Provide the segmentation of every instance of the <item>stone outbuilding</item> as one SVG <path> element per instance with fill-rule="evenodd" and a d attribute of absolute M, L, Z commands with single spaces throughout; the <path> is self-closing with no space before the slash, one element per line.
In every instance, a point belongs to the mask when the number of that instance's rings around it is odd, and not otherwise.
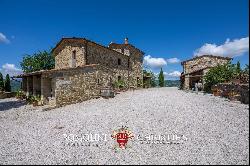
<path fill-rule="evenodd" d="M 183 67 L 183 71 L 180 78 L 183 85 L 183 87 L 182 88 L 187 90 L 190 89 L 194 88 L 196 82 L 197 83 L 200 81 L 204 86 L 204 76 L 210 69 L 211 68 L 216 66 L 219 65 L 225 64 L 232 60 L 232 58 L 226 57 L 217 56 L 209 55 L 205 55 L 201 56 L 197 56 L 191 59 L 181 62 L 181 64 Z"/>
<path fill-rule="evenodd" d="M 100 91 L 102 87 L 113 86 L 115 82 L 122 80 L 125 84 L 127 88 L 133 87 L 136 88 L 143 86 L 140 84 L 143 79 L 142 65 L 144 53 L 139 49 L 128 43 L 127 37 L 124 44 L 111 43 L 108 47 L 106 47 L 84 38 L 62 38 L 52 51 L 52 53 L 55 58 L 55 68 L 51 70 L 45 70 L 27 73 L 18 76 L 22 78 L 22 89 L 28 95 L 40 95 L 44 105 L 45 104 L 60 106 L 75 103 L 94 98 L 100 95 Z"/>

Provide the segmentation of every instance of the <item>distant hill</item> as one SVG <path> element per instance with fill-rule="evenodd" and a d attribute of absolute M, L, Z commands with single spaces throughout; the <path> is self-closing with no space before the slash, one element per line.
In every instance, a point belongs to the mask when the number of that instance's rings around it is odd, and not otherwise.
<path fill-rule="evenodd" d="M 165 80 L 165 86 L 168 87 L 179 87 L 180 85 L 180 80 Z M 14 91 L 12 92 L 19 90 L 21 87 L 21 83 L 22 82 L 18 81 L 11 80 L 11 91 Z M 158 80 L 156 80 L 157 86 L 158 84 Z"/>
<path fill-rule="evenodd" d="M 180 85 L 180 80 L 165 80 L 165 87 L 179 87 Z M 159 82 L 157 79 L 156 82 L 157 86 L 159 83 Z"/>
<path fill-rule="evenodd" d="M 165 86 L 168 87 L 179 87 L 180 85 L 180 80 L 165 80 Z"/>
<path fill-rule="evenodd" d="M 21 82 L 19 81 L 11 80 L 11 91 L 13 92 L 18 91 L 21 87 Z"/>

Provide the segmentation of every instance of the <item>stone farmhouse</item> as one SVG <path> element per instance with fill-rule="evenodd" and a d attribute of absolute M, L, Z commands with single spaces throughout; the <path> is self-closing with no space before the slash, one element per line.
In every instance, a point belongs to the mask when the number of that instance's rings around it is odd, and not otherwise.
<path fill-rule="evenodd" d="M 181 82 L 183 82 L 183 89 L 190 89 L 194 88 L 195 84 L 196 83 L 200 81 L 204 84 L 204 80 L 203 78 L 207 71 L 208 73 L 209 69 L 218 65 L 225 64 L 232 60 L 232 58 L 226 57 L 217 56 L 209 55 L 204 55 L 202 56 L 198 56 L 188 60 L 181 62 L 182 67 L 183 65 L 183 70 L 180 80 L 181 78 Z"/>
<path fill-rule="evenodd" d="M 60 106 L 79 102 L 100 96 L 100 88 L 107 87 L 113 86 L 116 81 L 122 80 L 125 84 L 127 88 L 133 87 L 134 88 L 140 87 L 143 79 L 142 65 L 144 53 L 139 49 L 128 43 L 128 39 L 126 37 L 124 44 L 110 43 L 108 47 L 96 43 L 84 38 L 76 38 L 62 38 L 60 42 L 53 48 L 52 53 L 55 58 L 55 68 L 50 70 L 45 70 L 27 73 L 18 76 L 22 78 L 22 89 L 28 95 L 41 95 L 42 102 L 45 104 Z"/>

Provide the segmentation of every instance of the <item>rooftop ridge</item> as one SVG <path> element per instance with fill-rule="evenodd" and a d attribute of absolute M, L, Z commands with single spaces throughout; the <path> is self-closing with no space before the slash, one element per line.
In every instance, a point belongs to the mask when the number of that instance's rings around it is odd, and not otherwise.
<path fill-rule="evenodd" d="M 204 57 L 208 57 L 215 58 L 226 59 L 231 60 L 234 58 L 220 56 L 212 55 L 202 55 L 200 56 L 196 56 L 192 58 L 181 62 L 182 65 L 187 62 L 190 61 Z"/>

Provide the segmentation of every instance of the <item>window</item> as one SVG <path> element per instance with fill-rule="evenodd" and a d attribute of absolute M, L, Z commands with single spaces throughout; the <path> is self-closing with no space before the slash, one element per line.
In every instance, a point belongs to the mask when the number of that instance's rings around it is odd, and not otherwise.
<path fill-rule="evenodd" d="M 140 79 L 141 78 L 137 77 L 137 86 L 140 86 Z"/>
<path fill-rule="evenodd" d="M 97 83 L 100 84 L 100 79 L 97 79 Z"/>
<path fill-rule="evenodd" d="M 121 76 L 118 76 L 118 81 L 122 80 L 121 79 Z"/>
<path fill-rule="evenodd" d="M 128 49 L 124 49 L 124 54 L 128 56 L 130 55 L 130 53 Z"/>
<path fill-rule="evenodd" d="M 122 59 L 118 58 L 118 65 L 121 65 L 121 60 Z"/>
<path fill-rule="evenodd" d="M 76 59 L 76 52 L 75 49 L 72 53 L 72 59 Z"/>

